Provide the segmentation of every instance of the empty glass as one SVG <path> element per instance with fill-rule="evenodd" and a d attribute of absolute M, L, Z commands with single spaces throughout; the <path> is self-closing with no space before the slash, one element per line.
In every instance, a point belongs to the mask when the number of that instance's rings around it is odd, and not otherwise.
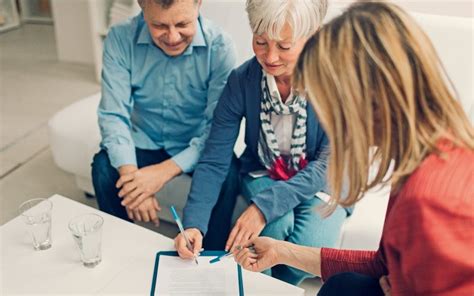
<path fill-rule="evenodd" d="M 101 261 L 101 237 L 103 221 L 102 217 L 96 214 L 84 214 L 71 219 L 69 223 L 69 228 L 79 248 L 82 262 L 84 266 L 91 268 L 97 266 Z"/>
<path fill-rule="evenodd" d="M 25 202 L 20 205 L 19 210 L 20 215 L 28 227 L 29 232 L 31 235 L 33 243 L 34 250 L 45 250 L 50 248 L 52 244 L 51 233 L 52 202 L 50 200 L 42 198 L 38 198 L 36 199 L 32 199 Z"/>

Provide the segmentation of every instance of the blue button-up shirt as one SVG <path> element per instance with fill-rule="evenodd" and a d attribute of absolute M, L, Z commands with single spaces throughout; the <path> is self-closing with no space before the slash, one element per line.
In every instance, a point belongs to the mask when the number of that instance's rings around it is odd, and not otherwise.
<path fill-rule="evenodd" d="M 225 85 L 228 76 L 235 64 L 236 58 L 234 47 L 231 38 L 214 24 L 205 18 L 199 17 L 196 34 L 188 47 L 180 56 L 170 57 L 154 44 L 142 13 L 135 17 L 111 28 L 104 42 L 102 81 L 102 97 L 98 110 L 99 124 L 102 136 L 101 147 L 107 150 L 112 165 L 116 168 L 128 164 L 136 165 L 135 147 L 154 150 L 164 149 L 184 172 L 192 171 L 197 162 L 209 132 L 214 109 Z"/>

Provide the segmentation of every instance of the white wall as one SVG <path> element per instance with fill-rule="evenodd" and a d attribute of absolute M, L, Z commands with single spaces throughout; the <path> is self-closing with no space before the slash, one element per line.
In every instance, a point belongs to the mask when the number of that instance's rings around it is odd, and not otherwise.
<path fill-rule="evenodd" d="M 405 9 L 413 12 L 417 12 L 421 13 L 441 15 L 463 17 L 468 17 L 472 18 L 474 15 L 474 0 L 415 0 L 399 0 L 393 2 Z M 346 5 L 350 3 L 355 2 L 355 0 L 335 0 L 333 1 L 329 0 L 332 5 Z"/>
<path fill-rule="evenodd" d="M 52 0 L 52 7 L 55 26 L 56 40 L 59 59 L 62 61 L 68 61 L 91 64 L 95 64 L 100 63 L 100 54 L 96 53 L 98 47 L 96 39 L 97 31 L 96 24 L 91 24 L 91 15 L 97 12 L 102 13 L 102 9 L 97 9 L 97 7 L 110 7 L 111 0 Z M 473 18 L 474 13 L 473 10 L 473 0 L 439 0 L 435 1 L 429 0 L 401 0 L 393 1 L 408 10 L 416 12 Z M 208 15 L 212 18 L 223 24 L 235 24 L 236 18 L 241 18 L 237 21 L 243 25 L 237 27 L 225 26 L 227 31 L 233 35 L 233 31 L 244 30 L 249 30 L 248 22 L 243 14 L 233 12 L 237 9 L 244 9 L 245 0 L 203 0 L 203 12 L 212 11 L 212 7 L 222 6 L 227 8 L 225 14 L 215 15 Z M 252 55 L 248 50 L 247 44 L 237 43 L 236 46 L 240 56 L 240 61 Z M 329 0 L 331 6 L 346 6 L 355 0 Z M 107 11 L 103 17 L 97 18 L 107 20 Z M 135 0 L 119 0 L 123 2 L 137 1 Z M 223 11 L 220 8 L 213 11 Z"/>
<path fill-rule="evenodd" d="M 52 9 L 56 42 L 58 57 L 60 61 L 84 63 L 87 64 L 94 64 L 94 58 L 91 35 L 92 30 L 89 18 L 88 0 L 52 0 Z M 99 2 L 104 0 L 95 0 Z"/>
<path fill-rule="evenodd" d="M 410 12 L 417 22 L 428 35 L 432 42 L 450 79 L 454 86 L 457 96 L 470 120 L 474 125 L 474 87 L 473 83 L 474 71 L 474 34 L 473 1 L 468 0 L 450 1 L 428 1 L 422 0 L 414 1 L 403 0 L 394 2 Z M 326 20 L 340 13 L 340 9 L 356 1 L 350 0 L 337 0 L 332 2 Z"/>

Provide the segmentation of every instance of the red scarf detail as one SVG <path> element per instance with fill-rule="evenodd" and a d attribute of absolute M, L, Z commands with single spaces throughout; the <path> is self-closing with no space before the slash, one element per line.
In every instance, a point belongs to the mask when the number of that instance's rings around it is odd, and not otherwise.
<path fill-rule="evenodd" d="M 274 162 L 272 167 L 268 170 L 270 178 L 274 179 L 275 180 L 282 180 L 286 181 L 288 180 L 296 174 L 299 171 L 289 167 L 286 161 L 280 156 Z M 308 163 L 308 162 L 305 157 L 301 157 L 299 161 L 299 170 L 304 169 Z"/>

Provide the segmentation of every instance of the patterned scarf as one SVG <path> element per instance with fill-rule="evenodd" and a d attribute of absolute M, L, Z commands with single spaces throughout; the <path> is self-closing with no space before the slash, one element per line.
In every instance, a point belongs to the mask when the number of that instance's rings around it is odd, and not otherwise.
<path fill-rule="evenodd" d="M 305 98 L 294 94 L 291 104 L 287 105 L 282 102 L 276 83 L 275 78 L 263 71 L 261 83 L 262 92 L 261 109 L 260 117 L 261 123 L 260 135 L 258 145 L 258 153 L 260 161 L 268 171 L 271 178 L 277 180 L 287 180 L 296 174 L 299 170 L 304 168 L 307 164 L 305 152 L 306 150 L 306 125 L 307 115 L 306 108 L 307 102 Z M 290 149 L 290 157 L 288 162 L 282 157 L 271 122 L 271 114 L 272 112 L 278 115 L 289 115 L 296 114 L 296 122 L 293 131 Z"/>

